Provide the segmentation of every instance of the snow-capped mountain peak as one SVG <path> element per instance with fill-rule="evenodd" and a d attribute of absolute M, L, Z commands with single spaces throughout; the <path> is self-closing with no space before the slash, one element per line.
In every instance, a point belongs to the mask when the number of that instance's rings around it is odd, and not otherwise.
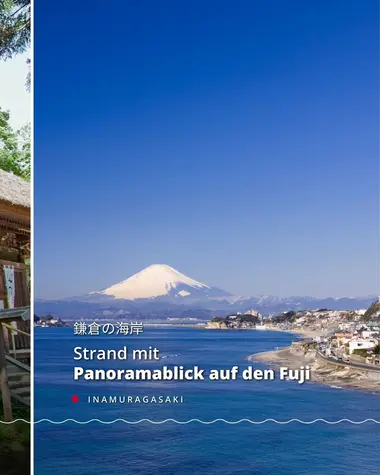
<path fill-rule="evenodd" d="M 127 279 L 121 282 L 111 286 L 99 292 L 93 292 L 92 294 L 100 294 L 110 296 L 119 299 L 133 300 L 140 299 L 150 299 L 164 296 L 181 297 L 190 296 L 194 294 L 199 294 L 199 290 L 206 295 L 212 288 L 187 276 L 167 265 L 163 264 L 155 264 L 146 268 Z"/>

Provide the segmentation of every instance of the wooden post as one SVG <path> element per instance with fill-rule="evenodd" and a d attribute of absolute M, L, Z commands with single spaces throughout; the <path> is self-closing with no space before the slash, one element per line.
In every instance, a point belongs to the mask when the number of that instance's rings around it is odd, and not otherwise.
<path fill-rule="evenodd" d="M 7 368 L 7 364 L 5 354 L 5 346 L 3 329 L 3 325 L 0 322 L 0 390 L 3 404 L 4 422 L 10 422 L 13 420 L 12 411 L 12 406 L 9 388 L 8 381 Z"/>

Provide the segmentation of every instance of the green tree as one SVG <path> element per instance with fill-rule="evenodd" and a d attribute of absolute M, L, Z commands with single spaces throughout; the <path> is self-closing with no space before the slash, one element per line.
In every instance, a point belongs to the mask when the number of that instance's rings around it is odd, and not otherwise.
<path fill-rule="evenodd" d="M 31 170 L 30 136 L 30 124 L 26 125 L 16 132 L 12 128 L 8 121 L 10 117 L 9 112 L 0 110 L 0 169 L 1 169 L 14 174 L 28 181 L 30 180 Z"/>
<path fill-rule="evenodd" d="M 11 58 L 18 54 L 24 53 L 29 48 L 31 39 L 31 0 L 0 0 L 0 60 L 6 60 Z M 30 68 L 30 61 L 28 58 L 28 72 L 26 80 L 26 88 L 30 92 L 31 75 Z"/>
<path fill-rule="evenodd" d="M 11 58 L 15 55 L 25 52 L 28 48 L 30 44 L 31 7 L 30 0 L 2 0 L 0 3 L 0 59 L 7 59 Z"/>

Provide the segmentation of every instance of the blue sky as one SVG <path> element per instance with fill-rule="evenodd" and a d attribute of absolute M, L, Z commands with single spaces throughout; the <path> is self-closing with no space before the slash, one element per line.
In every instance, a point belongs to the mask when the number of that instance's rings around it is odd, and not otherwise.
<path fill-rule="evenodd" d="M 378 239 L 379 231 L 378 188 L 378 1 L 322 0 L 318 2 L 292 1 L 114 1 L 105 10 L 103 1 L 67 1 L 64 5 L 42 0 L 35 7 L 35 295 L 52 298 L 81 294 L 111 285 L 154 263 L 166 263 L 198 280 L 240 294 L 339 296 L 378 294 Z"/>

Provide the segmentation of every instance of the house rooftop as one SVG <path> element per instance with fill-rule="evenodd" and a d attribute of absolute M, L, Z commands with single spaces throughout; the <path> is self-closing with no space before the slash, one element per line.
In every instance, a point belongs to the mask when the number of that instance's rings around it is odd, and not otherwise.
<path fill-rule="evenodd" d="M 5 201 L 11 203 L 12 205 L 19 206 L 26 208 L 30 208 L 30 183 L 22 179 L 17 176 L 7 172 L 0 170 L 0 201 Z"/>

